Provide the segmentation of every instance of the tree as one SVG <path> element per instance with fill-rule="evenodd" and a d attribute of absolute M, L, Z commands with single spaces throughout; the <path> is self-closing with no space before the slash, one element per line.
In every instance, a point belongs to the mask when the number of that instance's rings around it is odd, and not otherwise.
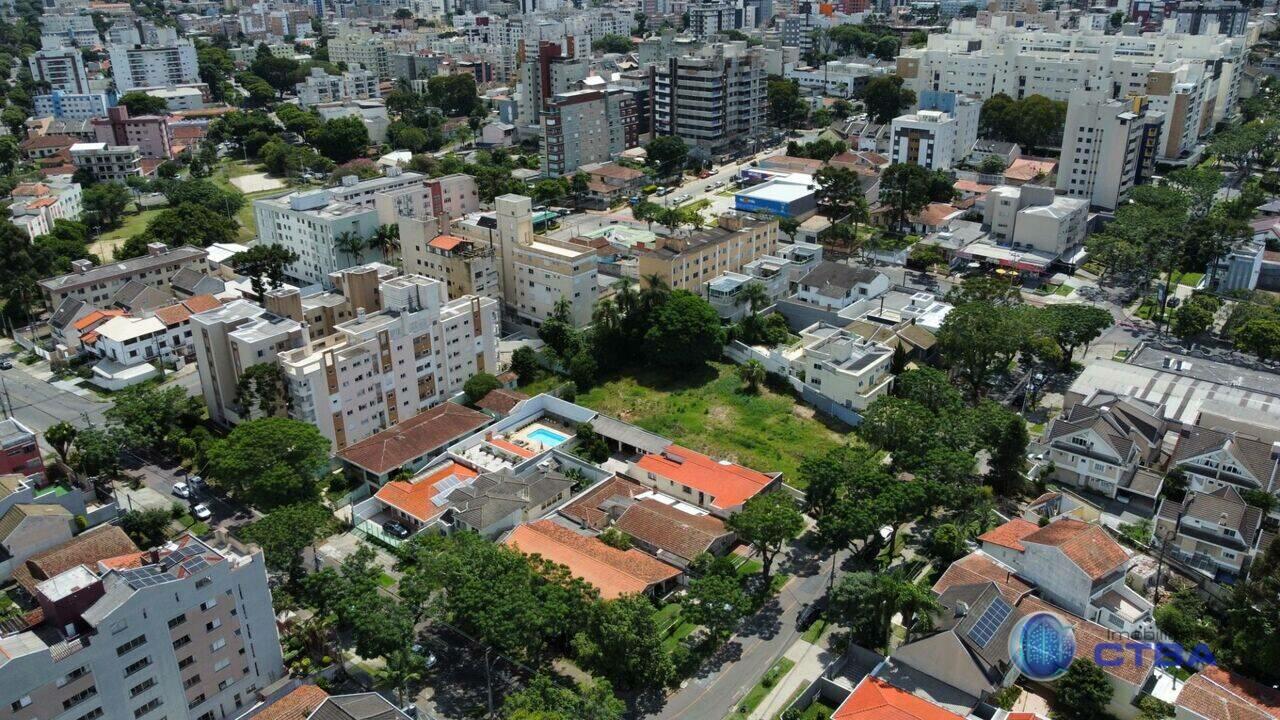
<path fill-rule="evenodd" d="M 1180 306 L 1174 312 L 1170 329 L 1175 336 L 1184 341 L 1189 341 L 1209 331 L 1213 325 L 1215 314 L 1219 306 L 1219 301 L 1211 295 L 1195 295 Z"/>
<path fill-rule="evenodd" d="M 274 362 L 264 362 L 249 366 L 240 375 L 237 382 L 237 402 L 245 417 L 252 416 L 255 407 L 260 417 L 281 416 L 286 413 L 289 405 L 289 399 L 286 389 L 286 380 L 284 372 L 280 365 Z"/>
<path fill-rule="evenodd" d="M 130 449 L 138 452 L 166 454 L 171 451 L 178 435 L 185 429 L 194 426 L 203 416 L 203 401 L 189 396 L 184 389 L 178 386 L 159 388 L 148 386 L 133 386 L 118 393 L 115 397 L 115 404 L 104 413 L 111 425 L 113 433 Z"/>
<path fill-rule="evenodd" d="M 523 690 L 507 694 L 500 714 L 503 720 L 622 720 L 627 706 L 613 694 L 611 684 L 606 680 L 599 680 L 589 684 L 581 684 L 575 689 L 556 684 L 547 674 L 538 673 Z"/>
<path fill-rule="evenodd" d="M 676 136 L 659 136 L 645 146 L 647 162 L 654 167 L 659 178 L 667 178 L 677 173 L 683 168 L 688 155 L 688 148 L 683 139 Z"/>
<path fill-rule="evenodd" d="M 859 198 L 864 199 L 858 174 L 852 170 L 840 167 L 825 166 L 817 172 L 814 178 L 818 186 L 817 201 L 836 219 L 842 219 L 849 209 Z"/>
<path fill-rule="evenodd" d="M 549 316 L 538 329 L 539 338 L 543 340 L 561 362 L 567 362 L 576 354 L 581 339 L 573 321 L 570 304 L 567 298 L 561 296 L 555 303 Z"/>
<path fill-rule="evenodd" d="M 546 204 L 554 202 L 567 196 L 570 191 L 569 181 L 564 178 L 549 178 L 540 181 L 533 186 L 532 197 L 538 204 Z"/>
<path fill-rule="evenodd" d="M 117 104 L 126 107 L 130 116 L 134 117 L 166 113 L 168 109 L 167 102 L 162 98 L 150 95 L 140 91 L 132 91 L 124 94 L 118 99 Z"/>
<path fill-rule="evenodd" d="M 728 635 L 750 609 L 750 601 L 742 589 L 736 575 L 731 572 L 719 572 L 690 580 L 686 594 L 682 599 L 683 613 L 691 621 L 704 626 L 713 638 L 721 638 Z"/>
<path fill-rule="evenodd" d="M 799 537 L 805 527 L 804 518 L 789 495 L 783 492 L 769 492 L 758 494 L 747 501 L 739 511 L 731 515 L 726 522 L 726 527 L 736 533 L 740 539 L 753 547 L 761 555 L 762 569 L 762 583 L 761 592 L 768 592 L 773 562 L 785 544 Z"/>
<path fill-rule="evenodd" d="M 1102 332 L 1113 325 L 1114 321 L 1110 313 L 1099 307 L 1082 304 L 1059 304 L 1045 307 L 1041 312 L 1040 316 L 1046 330 L 1062 351 L 1064 366 L 1068 366 L 1075 351 L 1081 345 L 1087 345 L 1101 335 Z"/>
<path fill-rule="evenodd" d="M 119 226 L 124 212 L 132 200 L 132 196 L 127 187 L 119 182 L 104 182 L 94 184 L 83 191 L 82 200 L 83 207 L 88 214 L 90 221 L 105 228 L 113 228 Z"/>
<path fill-rule="evenodd" d="M 537 354 L 532 348 L 526 345 L 522 345 L 513 352 L 511 362 L 510 371 L 516 373 L 519 383 L 523 385 L 531 382 L 538 376 L 540 369 L 537 360 Z"/>
<path fill-rule="evenodd" d="M 482 372 L 474 375 L 465 382 L 464 387 L 464 391 L 469 401 L 474 404 L 494 390 L 502 387 L 502 383 L 492 374 Z"/>
<path fill-rule="evenodd" d="M 101 476 L 112 479 L 120 474 L 120 458 L 121 444 L 116 434 L 100 427 L 89 427 L 80 431 L 77 435 L 71 459 L 72 466 L 85 476 Z"/>
<path fill-rule="evenodd" d="M 725 334 L 715 309 L 703 298 L 683 290 L 676 290 L 652 313 L 652 324 L 645 336 L 652 361 L 672 369 L 691 369 L 720 357 L 725 340 Z"/>
<path fill-rule="evenodd" d="M 930 201 L 930 173 L 924 167 L 909 163 L 898 163 L 890 166 L 883 171 L 881 179 L 880 201 L 889 208 L 898 229 L 902 230 L 909 216 L 922 210 Z"/>
<path fill-rule="evenodd" d="M 334 524 L 333 514 L 329 509 L 317 502 L 302 502 L 276 508 L 243 529 L 243 538 L 262 547 L 268 568 L 274 572 L 285 574 L 291 584 L 296 584 L 303 577 L 302 553 L 305 548 L 330 530 Z"/>
<path fill-rule="evenodd" d="M 979 171 L 984 174 L 993 175 L 999 175 L 1003 173 L 1007 166 L 1004 158 L 998 155 L 993 154 L 985 156 L 979 165 Z"/>
<path fill-rule="evenodd" d="M 628 53 L 633 50 L 634 45 L 630 37 L 614 34 L 606 34 L 592 42 L 591 49 L 595 51 L 610 53 Z"/>
<path fill-rule="evenodd" d="M 1220 662 L 1228 663 L 1235 669 L 1269 686 L 1280 680 L 1280 648 L 1275 641 L 1277 629 L 1280 625 L 1280 547 L 1273 543 L 1253 564 L 1245 581 L 1237 583 L 1227 604 L 1225 625 L 1219 636 L 1221 646 L 1219 654 Z"/>
<path fill-rule="evenodd" d="M 1069 720 L 1094 720 L 1107 716 L 1106 709 L 1114 692 L 1106 673 L 1097 665 L 1088 659 L 1075 659 L 1064 674 L 1054 682 L 1055 692 L 1054 715 Z"/>
<path fill-rule="evenodd" d="M 803 122 L 808 113 L 808 106 L 800 95 L 798 83 L 794 80 L 790 80 L 778 78 L 770 78 L 767 82 L 767 100 L 770 123 L 775 126 L 790 129 Z"/>
<path fill-rule="evenodd" d="M 201 206 L 210 211 L 221 214 L 229 215 L 233 214 L 243 207 L 245 201 L 243 195 L 237 191 L 224 189 L 207 179 L 191 179 L 193 180 L 168 182 L 163 185 L 163 193 L 171 206 L 178 207 L 188 203 Z"/>
<path fill-rule="evenodd" d="M 764 381 L 766 375 L 766 371 L 762 363 L 752 358 L 745 363 L 738 366 L 737 373 L 741 381 L 746 385 L 749 392 L 753 394 L 758 393 L 760 384 Z"/>
<path fill-rule="evenodd" d="M 887 124 L 900 114 L 903 109 L 913 104 L 916 99 L 914 92 L 904 86 L 903 78 L 897 75 L 885 75 L 872 78 L 863 88 L 862 99 L 871 118 L 880 124 Z"/>
<path fill-rule="evenodd" d="M 63 463 L 68 464 L 72 447 L 78 433 L 77 428 L 67 421 L 61 421 L 49 427 L 44 433 L 44 439 L 57 453 Z"/>
<path fill-rule="evenodd" d="M 1280 355 L 1280 319 L 1273 317 L 1259 317 L 1246 321 L 1235 331 L 1233 342 L 1236 348 L 1256 354 L 1261 360 L 1270 360 Z"/>
<path fill-rule="evenodd" d="M 922 627 L 931 624 L 931 615 L 941 609 L 929 590 L 890 573 L 873 573 L 864 571 L 847 574 L 831 591 L 828 615 L 833 621 L 846 626 L 857 641 L 872 648 L 882 648 L 887 646 L 893 615 L 901 613 L 903 626 L 910 631 L 918 619 Z"/>
<path fill-rule="evenodd" d="M 930 555 L 944 565 L 949 565 L 968 553 L 966 533 L 953 523 L 946 523 L 936 527 L 930 537 L 928 547 Z"/>
<path fill-rule="evenodd" d="M 399 238 L 399 224 L 388 223 L 378 225 L 366 243 L 367 249 L 378 253 L 385 258 L 389 258 L 400 249 Z"/>
<path fill-rule="evenodd" d="M 609 447 L 603 436 L 596 432 L 590 423 L 579 423 L 575 429 L 575 436 L 578 442 L 575 452 L 581 457 L 597 464 L 607 461 L 610 455 Z"/>
<path fill-rule="evenodd" d="M 779 230 L 788 237 L 791 242 L 795 243 L 795 236 L 798 231 L 800 226 L 800 222 L 794 218 L 788 217 L 779 218 Z"/>
<path fill-rule="evenodd" d="M 1155 608 L 1153 615 L 1158 629 L 1185 648 L 1192 648 L 1198 643 L 1216 641 L 1219 631 L 1203 600 L 1194 588 L 1184 588 L 1174 592 L 1166 601 Z"/>
<path fill-rule="evenodd" d="M 148 221 L 144 235 L 154 241 L 163 242 L 172 247 L 186 245 L 205 247 L 215 243 L 233 243 L 239 238 L 239 223 L 224 210 L 212 210 L 197 204 L 188 202 L 163 210 Z"/>
<path fill-rule="evenodd" d="M 292 250 L 278 244 L 256 244 L 247 250 L 236 253 L 230 259 L 230 264 L 240 273 L 250 278 L 253 291 L 260 297 L 266 292 L 266 281 L 274 288 L 281 287 L 286 267 L 299 259 L 298 255 Z"/>
<path fill-rule="evenodd" d="M 321 154 L 337 163 L 343 163 L 360 156 L 369 144 L 369 133 L 359 117 L 341 117 L 329 120 L 319 127 L 314 129 L 307 134 L 307 140 Z"/>
<path fill-rule="evenodd" d="M 421 672 L 424 665 L 424 659 L 408 648 L 402 647 L 395 650 L 385 657 L 385 661 L 382 667 L 374 670 L 375 685 L 394 691 L 398 707 L 405 707 L 405 692 L 409 685 L 421 679 Z M 412 13 L 404 8 L 400 8 L 396 12 L 406 11 Z"/>
<path fill-rule="evenodd" d="M 474 76 L 470 74 L 453 75 L 432 77 L 428 80 L 427 97 L 430 104 L 439 108 L 447 117 L 464 117 L 470 115 L 479 106 L 481 101 L 478 95 Z"/>
<path fill-rule="evenodd" d="M 584 629 L 575 636 L 573 642 L 575 653 L 584 666 L 605 677 L 613 684 L 623 688 L 662 687 L 675 678 L 675 671 L 670 655 L 662 648 L 662 636 L 656 623 L 656 613 L 652 602 L 643 596 L 625 595 L 616 599 L 594 604 L 587 618 Z"/>
<path fill-rule="evenodd" d="M 286 418 L 261 418 L 238 424 L 225 439 L 215 442 L 208 450 L 208 473 L 217 484 L 234 495 L 264 510 L 303 501 L 315 497 L 320 475 L 327 469 L 330 443 L 314 425 Z"/>
<path fill-rule="evenodd" d="M 354 231 L 343 231 L 334 236 L 333 243 L 335 251 L 348 258 L 349 263 L 354 264 L 359 261 L 367 246 L 367 241 L 358 233 Z"/>
<path fill-rule="evenodd" d="M 993 306 L 986 303 L 972 302 L 957 306 L 946 316 L 938 334 L 939 348 L 951 369 L 969 388 L 971 398 L 976 399 L 984 393 L 996 371 L 1006 366 L 1016 353 L 1025 335 L 1025 330 L 1016 312 L 1007 306 Z"/>
<path fill-rule="evenodd" d="M 569 364 L 569 377 L 581 389 L 586 389 L 592 386 L 595 382 L 599 369 L 594 353 L 589 349 L 580 349 L 572 358 Z"/>
<path fill-rule="evenodd" d="M 147 548 L 153 548 L 161 546 L 169 539 L 169 529 L 173 516 L 168 508 L 157 508 L 155 509 L 133 510 L 127 511 L 120 516 L 119 521 L 120 528 L 140 547 Z"/>

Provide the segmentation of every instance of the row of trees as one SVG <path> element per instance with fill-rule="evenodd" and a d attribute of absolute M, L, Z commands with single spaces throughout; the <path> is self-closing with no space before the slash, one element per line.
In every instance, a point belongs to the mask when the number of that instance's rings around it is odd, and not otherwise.
<path fill-rule="evenodd" d="M 1027 152 L 1032 152 L 1037 148 L 1058 148 L 1061 144 L 1062 133 L 1065 123 L 1067 106 L 1065 102 L 1051 100 L 1041 95 L 1035 94 L 1016 100 L 1003 93 L 997 93 L 983 103 L 979 116 L 979 137 L 1010 142 L 1018 144 Z"/>

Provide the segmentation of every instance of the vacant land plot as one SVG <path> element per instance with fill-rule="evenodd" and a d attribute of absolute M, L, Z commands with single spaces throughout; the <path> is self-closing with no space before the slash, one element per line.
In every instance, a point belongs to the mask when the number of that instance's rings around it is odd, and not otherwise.
<path fill-rule="evenodd" d="M 821 415 L 797 412 L 798 401 L 789 394 L 777 393 L 763 386 L 756 395 L 744 391 L 733 364 L 713 363 L 701 372 L 689 373 L 673 381 L 665 372 L 642 368 L 622 374 L 578 395 L 575 402 L 659 434 L 692 449 L 719 458 L 727 459 L 763 472 L 782 472 L 786 483 L 801 486 L 796 470 L 804 457 L 822 453 L 852 440 L 847 428 L 835 421 L 824 422 Z"/>

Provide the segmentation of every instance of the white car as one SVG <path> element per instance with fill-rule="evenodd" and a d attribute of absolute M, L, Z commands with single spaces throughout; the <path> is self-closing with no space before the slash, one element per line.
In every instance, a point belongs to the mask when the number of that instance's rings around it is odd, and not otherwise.
<path fill-rule="evenodd" d="M 194 506 L 192 510 L 192 515 L 198 520 L 204 521 L 209 519 L 212 514 L 210 509 L 203 502 Z"/>
<path fill-rule="evenodd" d="M 192 492 L 190 486 L 183 482 L 174 483 L 172 490 L 172 494 L 177 497 L 185 499 L 192 497 Z"/>

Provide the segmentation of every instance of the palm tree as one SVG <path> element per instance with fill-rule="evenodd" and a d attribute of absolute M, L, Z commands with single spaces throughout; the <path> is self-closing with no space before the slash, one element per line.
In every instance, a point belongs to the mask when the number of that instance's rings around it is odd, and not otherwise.
<path fill-rule="evenodd" d="M 755 359 L 751 359 L 738 367 L 737 372 L 739 379 L 745 383 L 749 392 L 753 394 L 758 393 L 760 384 L 764 381 L 766 374 L 766 370 L 763 364 L 759 361 Z"/>
<path fill-rule="evenodd" d="M 592 319 L 593 327 L 606 331 L 617 331 L 621 324 L 621 315 L 617 304 L 613 299 L 607 298 L 598 302 L 593 310 Z"/>
<path fill-rule="evenodd" d="M 389 257 L 400 249 L 398 224 L 382 224 L 377 227 L 374 233 L 367 241 L 368 250 L 378 251 L 385 257 Z"/>
<path fill-rule="evenodd" d="M 859 235 L 859 224 L 870 221 L 870 214 L 869 205 L 865 197 L 858 195 L 853 201 L 849 209 L 849 213 L 847 217 L 853 224 L 853 235 L 852 242 L 857 243 Z"/>
<path fill-rule="evenodd" d="M 743 288 L 738 299 L 739 304 L 743 303 L 747 304 L 752 314 L 756 314 L 770 304 L 771 300 L 765 287 L 762 283 L 753 281 L 746 284 Z"/>
<path fill-rule="evenodd" d="M 374 678 L 377 685 L 395 691 L 398 707 L 405 707 L 404 694 L 408 686 L 421 678 L 420 668 L 423 667 L 424 659 L 420 656 L 405 648 L 401 648 L 387 656 L 383 667 L 374 671 Z"/>
<path fill-rule="evenodd" d="M 358 233 L 351 231 L 343 231 L 335 236 L 333 242 L 335 250 L 350 259 L 352 266 L 356 263 L 366 247 L 366 242 Z"/>
<path fill-rule="evenodd" d="M 640 295 L 641 304 L 647 311 L 651 311 L 662 303 L 671 292 L 670 285 L 659 275 L 655 273 L 643 277 L 645 286 Z"/>
<path fill-rule="evenodd" d="M 627 277 L 621 277 L 616 284 L 616 288 L 614 299 L 618 311 L 624 318 L 628 315 L 636 308 L 638 300 L 638 296 L 634 287 L 631 279 Z"/>

